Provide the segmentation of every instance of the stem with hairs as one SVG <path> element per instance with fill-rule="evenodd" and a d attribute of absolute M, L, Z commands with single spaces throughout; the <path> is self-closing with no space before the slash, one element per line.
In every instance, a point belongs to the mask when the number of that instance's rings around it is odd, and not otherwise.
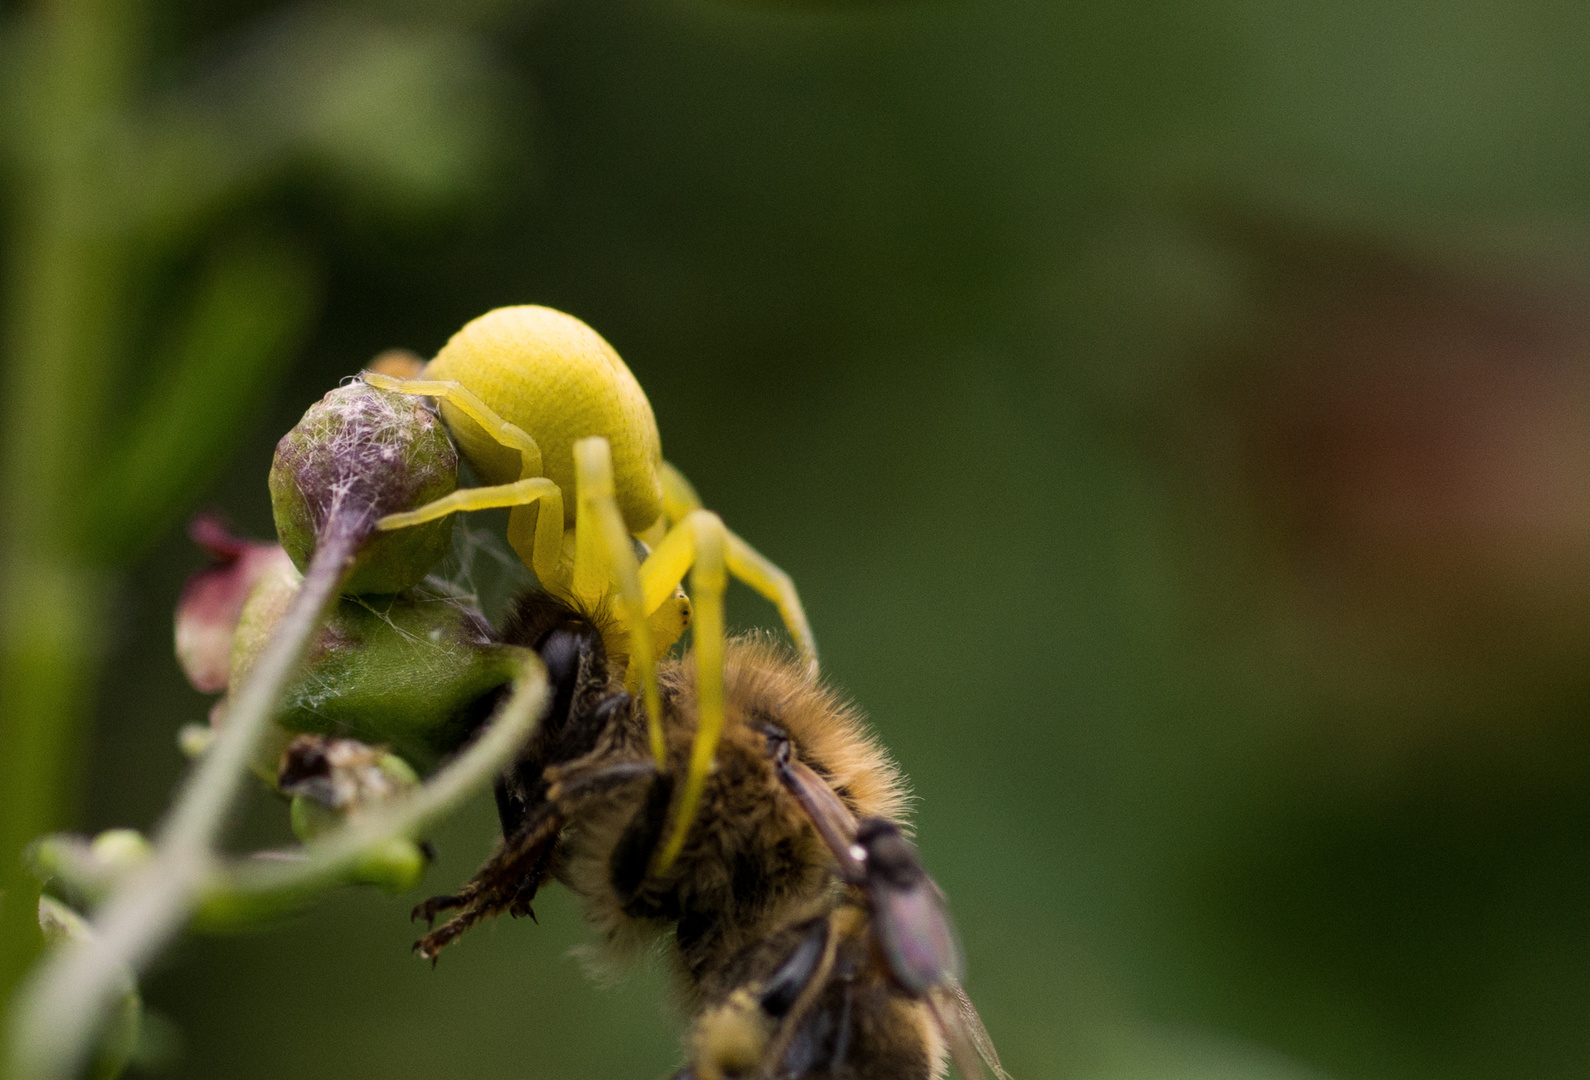
<path fill-rule="evenodd" d="M 374 523 L 368 506 L 329 515 L 299 592 L 228 710 L 226 722 L 208 753 L 196 767 L 160 831 L 153 857 L 120 885 L 92 919 L 93 940 L 69 944 L 50 957 L 29 977 L 15 1005 L 10 1043 L 12 1080 L 67 1080 L 81 1073 L 113 1005 L 125 970 L 141 971 L 186 924 L 219 867 L 216 846 L 240 791 L 250 759 L 268 730 L 275 708 Z"/>

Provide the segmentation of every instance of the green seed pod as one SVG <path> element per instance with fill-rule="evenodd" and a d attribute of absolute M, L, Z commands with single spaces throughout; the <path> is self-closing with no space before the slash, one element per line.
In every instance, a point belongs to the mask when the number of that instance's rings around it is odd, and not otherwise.
<path fill-rule="evenodd" d="M 334 608 L 282 703 L 277 719 L 284 732 L 337 736 L 385 747 L 425 772 L 457 748 L 489 713 L 498 689 L 511 681 L 521 669 L 523 649 L 492 642 L 484 617 L 461 601 L 422 589 L 396 595 L 344 597 Z M 233 642 L 231 686 L 239 686 L 298 587 L 291 571 L 262 581 L 245 606 Z M 271 744 L 268 775 L 275 782 L 277 761 L 287 742 L 286 734 Z"/>
<path fill-rule="evenodd" d="M 291 819 L 295 835 L 305 842 L 368 810 L 409 793 L 421 783 L 409 764 L 380 746 L 371 746 L 358 740 L 305 733 L 294 738 L 281 757 L 277 778 L 278 790 L 292 797 Z"/>
<path fill-rule="evenodd" d="M 127 870 L 143 863 L 152 855 L 152 849 L 147 839 L 136 830 L 121 828 L 102 831 L 91 842 L 90 851 L 93 856 L 108 868 L 117 871 Z"/>
<path fill-rule="evenodd" d="M 453 491 L 457 483 L 457 454 L 440 420 L 415 397 L 383 391 L 356 381 L 327 393 L 278 444 L 269 477 L 274 518 L 281 543 L 300 571 L 306 569 L 318 539 L 332 526 L 369 534 L 343 587 L 345 594 L 391 594 L 416 585 L 447 552 L 451 537 L 452 517 L 386 533 L 372 533 L 375 521 L 386 515 L 417 508 Z"/>
<path fill-rule="evenodd" d="M 368 850 L 355 871 L 355 879 L 358 883 L 372 885 L 391 893 L 402 893 L 418 885 L 428 865 L 428 859 L 419 846 L 409 839 L 392 838 Z"/>

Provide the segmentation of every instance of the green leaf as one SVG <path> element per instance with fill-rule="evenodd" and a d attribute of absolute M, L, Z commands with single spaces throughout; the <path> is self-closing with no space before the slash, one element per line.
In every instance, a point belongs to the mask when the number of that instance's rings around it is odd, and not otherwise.
<path fill-rule="evenodd" d="M 315 303 L 315 274 L 307 257 L 294 246 L 278 241 L 253 239 L 233 242 L 217 252 L 203 272 L 185 314 L 157 350 L 148 387 L 111 454 L 83 525 L 87 546 L 111 564 L 129 559 L 165 527 L 224 462 L 237 434 L 306 330 Z"/>
<path fill-rule="evenodd" d="M 483 617 L 465 602 L 423 588 L 391 596 L 343 597 L 338 601 L 295 680 L 282 697 L 276 720 L 288 731 L 336 736 L 388 747 L 412 765 L 427 773 L 460 747 L 480 725 L 498 694 L 524 667 L 524 649 L 492 643 Z M 280 578 L 267 580 L 244 608 L 234 640 L 232 686 L 238 687 L 271 634 L 292 585 Z"/>

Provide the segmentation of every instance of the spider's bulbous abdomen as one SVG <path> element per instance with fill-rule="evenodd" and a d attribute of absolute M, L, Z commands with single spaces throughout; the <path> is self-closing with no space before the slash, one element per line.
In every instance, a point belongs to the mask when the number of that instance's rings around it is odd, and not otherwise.
<path fill-rule="evenodd" d="M 603 435 L 611 446 L 616 498 L 628 528 L 637 533 L 655 522 L 661 509 L 660 440 L 652 408 L 636 379 L 613 348 L 582 320 L 543 306 L 524 305 L 495 309 L 463 326 L 426 368 L 425 378 L 460 382 L 506 420 L 527 432 L 541 447 L 544 474 L 564 490 L 565 519 L 572 524 L 576 510 L 573 447 L 578 438 Z M 440 409 L 464 456 L 487 484 L 504 484 L 520 479 L 520 454 L 501 445 L 455 407 L 444 401 Z"/>

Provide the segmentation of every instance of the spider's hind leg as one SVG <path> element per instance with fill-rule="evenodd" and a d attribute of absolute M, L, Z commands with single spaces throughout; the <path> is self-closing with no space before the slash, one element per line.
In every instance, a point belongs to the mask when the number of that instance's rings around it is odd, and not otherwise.
<path fill-rule="evenodd" d="M 812 673 L 816 673 L 818 660 L 816 643 L 796 587 L 788 574 L 731 530 L 726 530 L 726 564 L 729 573 L 746 584 L 775 605 L 798 651 Z M 702 504 L 693 487 L 680 471 L 665 461 L 662 467 L 665 516 L 673 523 L 681 522 L 690 512 L 702 509 Z"/>

